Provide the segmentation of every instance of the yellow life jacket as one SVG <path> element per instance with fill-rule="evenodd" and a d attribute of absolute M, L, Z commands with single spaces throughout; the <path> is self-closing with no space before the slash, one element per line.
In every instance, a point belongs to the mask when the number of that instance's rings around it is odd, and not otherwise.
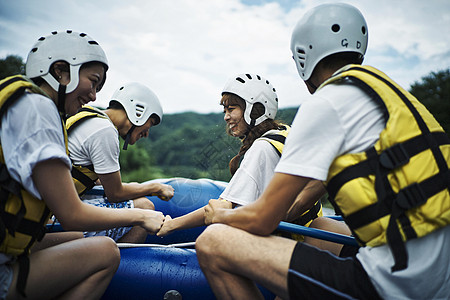
<path fill-rule="evenodd" d="M 6 167 L 2 149 L 0 143 L 0 211 L 1 215 L 0 230 L 0 252 L 14 256 L 24 255 L 28 254 L 31 247 L 35 241 L 40 241 L 43 237 L 46 231 L 46 224 L 50 216 L 50 212 L 44 201 L 36 198 L 26 191 L 19 183 L 12 179 L 8 172 Z M 40 88 L 23 76 L 17 75 L 5 79 L 0 82 L 0 118 L 12 103 L 17 100 L 26 92 L 41 94 L 48 97 Z M 67 150 L 67 134 L 63 123 L 63 128 L 66 147 Z"/>
<path fill-rule="evenodd" d="M 98 175 L 95 173 L 93 165 L 82 166 L 80 165 L 76 165 L 72 163 L 72 168 L 71 172 L 74 183 L 79 196 L 81 196 L 88 190 L 94 187 L 96 182 L 98 179 Z M 71 117 L 67 119 L 66 126 L 67 131 L 70 136 L 72 130 L 82 123 L 84 121 L 91 118 L 98 117 L 109 119 L 105 113 L 101 111 L 90 106 L 85 105 L 78 112 L 78 113 Z"/>
<path fill-rule="evenodd" d="M 361 153 L 348 153 L 335 158 L 330 167 L 327 180 L 327 190 L 337 212 L 341 214 L 360 244 L 374 247 L 388 243 L 392 251 L 395 261 L 392 271 L 402 270 L 407 267 L 407 252 L 403 241 L 424 236 L 450 223 L 450 197 L 449 193 L 450 179 L 449 173 L 450 151 L 449 138 L 435 119 L 415 97 L 400 87 L 383 73 L 373 67 L 354 65 L 349 65 L 321 85 L 319 89 L 326 85 L 342 82 L 359 86 L 375 101 L 379 104 L 384 112 L 386 124 L 374 146 Z"/>
<path fill-rule="evenodd" d="M 262 135 L 258 140 L 265 140 L 269 142 L 274 148 L 279 156 L 281 157 L 283 150 L 286 138 L 291 128 L 287 125 L 283 125 L 283 129 L 279 130 L 271 130 Z M 303 226 L 309 226 L 315 218 L 323 215 L 322 207 L 320 199 L 313 206 L 312 208 L 306 211 L 299 217 L 291 222 L 292 223 Z M 282 236 L 287 237 L 294 239 L 298 241 L 303 241 L 304 237 L 301 235 L 293 233 L 286 233 L 284 232 L 279 234 Z"/>
<path fill-rule="evenodd" d="M 286 125 L 282 125 L 282 129 L 280 130 L 270 130 L 261 136 L 258 140 L 265 140 L 267 141 L 273 146 L 277 153 L 280 158 L 283 151 L 283 150 L 286 138 L 290 130 L 290 126 Z"/>

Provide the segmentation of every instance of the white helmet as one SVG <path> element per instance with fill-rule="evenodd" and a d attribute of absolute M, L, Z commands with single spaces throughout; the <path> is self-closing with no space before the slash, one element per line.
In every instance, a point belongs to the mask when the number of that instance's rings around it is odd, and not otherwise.
<path fill-rule="evenodd" d="M 251 126 L 256 126 L 267 119 L 274 119 L 278 109 L 278 98 L 275 89 L 269 81 L 259 75 L 253 74 L 240 74 L 235 77 L 230 79 L 225 86 L 222 92 L 222 96 L 225 93 L 232 93 L 242 98 L 246 103 L 244 114 L 244 121 Z M 252 106 L 257 103 L 261 103 L 265 109 L 264 114 L 255 119 L 251 119 Z"/>
<path fill-rule="evenodd" d="M 322 4 L 307 12 L 298 22 L 292 34 L 291 41 L 291 49 L 300 77 L 305 81 L 309 79 L 314 69 L 320 60 L 332 54 L 343 52 L 355 52 L 360 54 L 362 59 L 366 51 L 368 40 L 368 34 L 366 21 L 360 11 L 353 6 L 343 3 Z"/>
<path fill-rule="evenodd" d="M 157 119 L 155 125 L 159 124 L 162 120 L 163 112 L 161 105 L 155 93 L 146 86 L 137 82 L 133 82 L 120 86 L 114 93 L 110 101 L 110 102 L 115 101 L 119 102 L 124 108 L 128 118 L 133 125 L 138 126 L 144 125 L 150 117 L 156 115 Z"/>
<path fill-rule="evenodd" d="M 50 35 L 45 37 L 41 37 L 28 54 L 26 65 L 26 76 L 30 78 L 42 77 L 56 92 L 59 88 L 59 83 L 50 73 L 50 67 L 54 62 L 61 61 L 67 62 L 70 66 L 70 82 L 67 86 L 65 92 L 67 94 L 73 91 L 78 86 L 79 80 L 79 70 L 82 64 L 96 61 L 104 64 L 105 68 L 105 72 L 104 81 L 108 67 L 108 62 L 105 53 L 96 41 L 84 33 L 79 33 L 68 30 L 64 32 L 54 32 Z"/>

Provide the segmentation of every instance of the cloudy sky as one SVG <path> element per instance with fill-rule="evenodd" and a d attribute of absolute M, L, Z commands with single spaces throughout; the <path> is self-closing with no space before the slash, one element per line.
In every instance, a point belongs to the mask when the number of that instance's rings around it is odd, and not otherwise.
<path fill-rule="evenodd" d="M 106 107 L 109 98 L 117 87 L 125 82 L 136 81 L 147 84 L 158 96 L 166 113 L 193 111 L 204 113 L 222 111 L 218 104 L 223 86 L 229 78 L 240 73 L 257 73 L 269 79 L 277 89 L 281 107 L 298 107 L 308 94 L 298 75 L 289 49 L 291 33 L 297 21 L 309 8 L 328 1 L 310 0 L 131 0 L 124 1 L 107 0 L 0 0 L 0 59 L 10 54 L 19 55 L 25 60 L 32 46 L 40 36 L 67 29 L 87 33 L 101 44 L 107 55 L 110 65 L 107 82 L 97 97 L 96 105 Z M 406 88 L 431 72 L 450 68 L 450 1 L 446 0 L 368 0 L 350 1 L 342 0 L 358 7 L 366 18 L 369 30 L 369 43 L 365 63 L 378 67 Z"/>

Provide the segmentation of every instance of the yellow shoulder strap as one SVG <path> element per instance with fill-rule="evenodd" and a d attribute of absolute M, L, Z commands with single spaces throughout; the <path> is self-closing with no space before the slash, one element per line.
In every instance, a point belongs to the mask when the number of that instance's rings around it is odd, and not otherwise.
<path fill-rule="evenodd" d="M 285 129 L 281 130 L 271 130 L 267 132 L 267 133 L 260 137 L 260 139 L 268 141 L 275 149 L 278 155 L 281 156 L 281 155 L 283 151 L 285 140 L 290 130 L 290 126 L 286 125 L 283 125 Z"/>

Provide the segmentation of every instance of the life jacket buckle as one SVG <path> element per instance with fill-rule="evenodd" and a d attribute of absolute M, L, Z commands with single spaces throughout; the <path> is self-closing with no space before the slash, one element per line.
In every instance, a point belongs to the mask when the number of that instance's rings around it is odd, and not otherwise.
<path fill-rule="evenodd" d="M 427 198 L 425 193 L 418 183 L 414 183 L 400 190 L 396 198 L 395 203 L 403 210 L 407 210 L 418 206 L 426 202 L 428 198 Z"/>
<path fill-rule="evenodd" d="M 391 170 L 404 165 L 408 163 L 410 159 L 410 157 L 407 152 L 403 144 L 399 143 L 385 150 L 380 154 L 379 159 L 380 164 L 384 167 Z"/>

